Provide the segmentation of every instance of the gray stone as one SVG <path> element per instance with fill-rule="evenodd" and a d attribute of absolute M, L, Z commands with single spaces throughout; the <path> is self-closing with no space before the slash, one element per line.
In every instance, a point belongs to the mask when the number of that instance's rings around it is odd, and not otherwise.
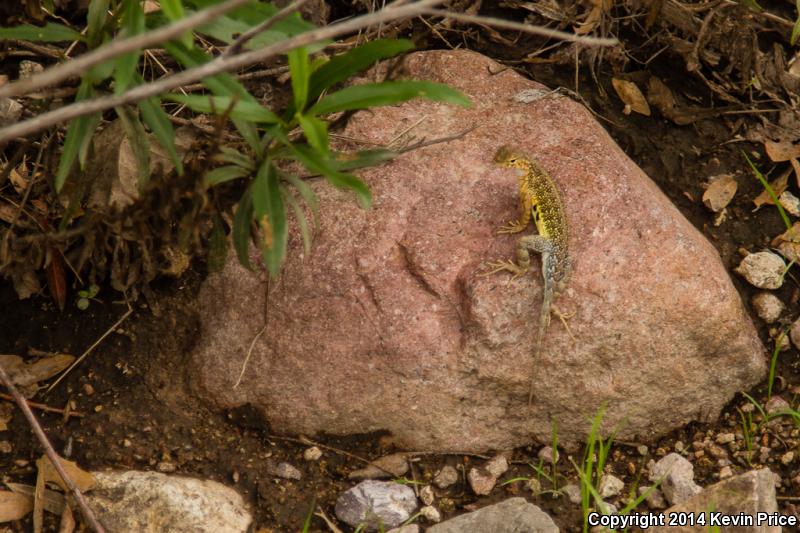
<path fill-rule="evenodd" d="M 691 513 L 696 517 L 702 512 L 705 516 L 706 525 L 709 521 L 708 510 L 725 515 L 748 515 L 754 517 L 760 512 L 772 514 L 778 511 L 775 488 L 775 475 L 768 469 L 761 469 L 732 477 L 706 488 L 698 494 L 683 502 L 664 511 L 667 516 L 671 513 Z M 780 533 L 782 527 L 763 524 L 751 526 L 723 527 L 719 531 L 742 533 Z M 698 527 L 660 526 L 649 529 L 649 533 L 694 533 L 710 531 L 707 525 Z"/>
<path fill-rule="evenodd" d="M 88 502 L 108 531 L 148 533 L 235 533 L 248 531 L 252 518 L 241 496 L 234 490 L 214 481 L 150 472 L 126 471 L 92 472 L 97 484 L 94 489 L 85 494 Z"/>
<path fill-rule="evenodd" d="M 700 492 L 702 488 L 693 481 L 693 465 L 683 457 L 676 453 L 670 453 L 655 463 L 650 473 L 649 480 L 655 482 L 661 480 L 659 487 L 667 500 L 672 505 L 680 503 Z"/>
<path fill-rule="evenodd" d="M 615 476 L 608 474 L 606 474 L 601 477 L 599 488 L 600 497 L 604 499 L 616 496 L 624 489 L 624 482 Z"/>
<path fill-rule="evenodd" d="M 559 529 L 549 516 L 536 506 L 519 497 L 515 497 L 451 519 L 428 528 L 425 533 L 558 533 Z"/>
<path fill-rule="evenodd" d="M 406 485 L 390 482 L 366 480 L 340 495 L 335 506 L 335 514 L 341 520 L 354 527 L 365 524 L 368 531 L 373 531 L 383 528 L 391 528 L 399 525 L 410 518 L 411 514 L 417 509 L 417 500 L 413 490 Z"/>
<path fill-rule="evenodd" d="M 441 489 L 445 489 L 454 484 L 458 481 L 459 477 L 458 471 L 453 467 L 449 465 L 445 465 L 435 477 L 434 480 L 434 484 Z"/>
<path fill-rule="evenodd" d="M 561 488 L 561 492 L 565 494 L 571 503 L 576 504 L 580 504 L 582 500 L 581 491 L 580 487 L 575 484 L 568 484 Z"/>

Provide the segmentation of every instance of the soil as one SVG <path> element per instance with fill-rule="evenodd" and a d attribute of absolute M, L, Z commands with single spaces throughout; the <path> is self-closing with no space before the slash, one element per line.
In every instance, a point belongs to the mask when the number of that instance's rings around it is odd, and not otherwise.
<path fill-rule="evenodd" d="M 107 338 L 50 394 L 38 394 L 35 400 L 54 406 L 71 405 L 83 418 L 38 413 L 55 450 L 87 469 L 157 469 L 216 480 L 236 488 L 251 506 L 257 527 L 267 531 L 298 531 L 312 507 L 332 517 L 336 497 L 355 483 L 346 476 L 364 465 L 361 459 L 375 459 L 396 450 L 382 434 L 344 437 L 309 436 L 324 449 L 321 461 L 305 461 L 302 454 L 310 445 L 304 436 L 272 436 L 266 422 L 247 406 L 224 414 L 208 411 L 201 400 L 186 395 L 181 370 L 198 330 L 193 298 L 205 275 L 203 262 L 198 259 L 181 279 L 164 278 L 153 285 L 152 307 L 141 298 L 130 316 Z M 599 63 L 593 77 L 588 68 L 581 68 L 577 91 L 616 140 L 702 233 L 714 244 L 729 269 L 741 260 L 740 250 L 759 251 L 785 229 L 776 209 L 767 206 L 754 213 L 752 201 L 763 189 L 743 160 L 742 151 L 757 157 L 762 147 L 734 138 L 741 121 L 757 121 L 757 116 L 709 117 L 681 127 L 659 116 L 625 115 L 610 82 L 615 73 L 609 63 Z M 22 302 L 8 283 L 0 285 L 0 305 L 4 310 L 0 326 L 0 353 L 26 354 L 30 348 L 80 355 L 126 312 L 127 306 L 114 302 L 120 295 L 106 286 L 85 312 L 78 310 L 72 298 L 62 313 L 45 292 Z M 550 513 L 562 531 L 581 531 L 581 508 L 549 492 L 533 496 L 522 480 L 497 486 L 489 497 L 475 497 L 465 482 L 463 472 L 483 459 L 470 456 L 425 455 L 416 458 L 406 477 L 415 488 L 430 481 L 445 463 L 456 467 L 463 476 L 455 486 L 437 493 L 437 504 L 445 518 L 520 494 Z M 704 486 L 720 480 L 717 463 L 697 455 L 690 444 L 712 434 L 741 431 L 740 408 L 750 402 L 737 396 L 715 424 L 691 424 L 648 446 L 647 454 L 641 454 L 634 443 L 615 443 L 610 454 L 608 470 L 626 481 L 626 487 L 647 483 L 638 477 L 649 461 L 672 451 L 687 449 L 695 465 L 695 482 Z M 7 431 L 0 434 L 10 445 L 10 453 L 0 453 L 2 480 L 35 484 L 35 461 L 42 453 L 22 415 L 16 410 Z M 666 52 L 647 65 L 647 71 L 702 107 L 717 104 L 702 85 L 687 74 L 682 59 Z M 714 216 L 700 201 L 709 177 L 727 173 L 737 176 L 739 187 L 725 223 L 714 227 Z M 574 64 L 528 63 L 520 68 L 532 78 L 547 85 L 575 90 Z M 797 396 L 786 392 L 800 385 L 800 359 L 794 348 L 778 357 L 776 391 L 796 408 Z M 470 47 L 499 60 L 515 60 L 541 45 L 541 41 L 523 36 L 511 47 L 484 39 L 467 40 Z M 784 480 L 779 490 L 781 513 L 798 513 L 791 497 L 799 491 L 797 463 L 782 464 L 774 454 L 767 465 Z M 500 481 L 538 476 L 529 465 L 537 465 L 540 446 L 514 450 L 512 466 Z M 287 461 L 304 473 L 300 481 L 280 479 L 268 473 L 276 462 Z M 798 284 L 793 280 L 775 293 L 790 306 L 789 319 L 797 318 Z M 447 46 L 422 25 L 411 28 L 430 49 Z M 559 461 L 558 487 L 579 481 L 568 461 Z M 745 303 L 757 291 L 732 274 Z M 766 383 L 747 393 L 762 404 L 767 401 Z M 767 427 L 756 439 L 766 447 L 776 442 Z M 766 346 L 773 346 L 768 327 L 755 318 Z M 310 531 L 329 531 L 322 519 L 314 517 Z M 757 163 L 766 174 L 773 168 L 762 155 Z M 737 473 L 748 469 L 748 464 L 734 464 Z M 30 523 L 25 521 L 14 530 L 28 530 Z M 542 477 L 544 490 L 554 487 Z M 336 4 L 333 16 L 345 9 Z M 511 10 L 488 14 L 513 15 Z"/>

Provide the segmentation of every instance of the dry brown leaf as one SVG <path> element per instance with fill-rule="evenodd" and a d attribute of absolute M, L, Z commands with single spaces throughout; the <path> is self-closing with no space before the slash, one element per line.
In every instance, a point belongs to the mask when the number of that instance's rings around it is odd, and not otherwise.
<path fill-rule="evenodd" d="M 27 496 L 8 491 L 0 491 L 0 523 L 2 523 L 21 519 L 33 510 L 33 499 L 29 496 Z"/>
<path fill-rule="evenodd" d="M 409 468 L 407 454 L 400 452 L 381 457 L 371 462 L 364 468 L 353 471 L 348 475 L 348 479 L 371 479 L 388 478 L 392 477 L 396 478 L 405 474 Z"/>
<path fill-rule="evenodd" d="M 612 78 L 612 84 L 616 92 L 625 105 L 624 113 L 629 114 L 631 110 L 649 117 L 651 113 L 650 108 L 643 94 L 636 84 L 630 81 L 617 78 Z"/>
<path fill-rule="evenodd" d="M 764 145 L 766 153 L 773 162 L 779 162 L 786 161 L 797 158 L 800 158 L 800 144 L 794 144 L 790 142 L 781 142 L 765 141 Z"/>
<path fill-rule="evenodd" d="M 9 179 L 18 195 L 23 195 L 28 186 L 29 181 L 29 177 L 26 163 L 24 161 L 15 168 L 10 170 Z"/>
<path fill-rule="evenodd" d="M 45 489 L 44 494 L 44 510 L 52 514 L 61 515 L 66 504 L 66 500 L 63 494 L 53 490 Z M 33 501 L 35 490 L 34 486 L 19 483 L 7 482 L 6 485 L 11 491 L 29 497 Z"/>
<path fill-rule="evenodd" d="M 92 474 L 79 468 L 76 463 L 59 457 L 60 462 L 66 473 L 72 480 L 81 492 L 85 492 L 90 490 L 95 486 L 96 482 Z M 47 456 L 43 455 L 36 463 L 40 476 L 43 476 L 45 482 L 50 482 L 55 483 L 59 486 L 67 493 L 68 489 Z"/>
<path fill-rule="evenodd" d="M 591 0 L 592 8 L 584 21 L 575 29 L 575 33 L 579 35 L 584 35 L 592 32 L 600 25 L 603 15 L 608 13 L 612 4 L 612 0 Z"/>
<path fill-rule="evenodd" d="M 19 265 L 9 268 L 12 279 L 13 285 L 19 299 L 26 299 L 33 295 L 38 293 L 41 289 L 41 285 L 35 272 L 29 265 Z"/>
<path fill-rule="evenodd" d="M 21 357 L 14 355 L 0 355 L 0 362 L 3 366 L 13 382 L 20 387 L 24 387 L 30 385 L 49 379 L 66 368 L 75 360 L 74 356 L 66 354 L 54 354 L 56 355 L 42 358 L 33 363 L 27 364 Z"/>
<path fill-rule="evenodd" d="M 800 160 L 799 160 L 795 158 L 791 159 L 791 164 L 794 171 L 795 175 L 796 184 L 800 187 Z"/>
<path fill-rule="evenodd" d="M 770 181 L 770 186 L 776 196 L 780 196 L 788 187 L 788 179 L 790 171 L 782 173 L 783 174 L 771 182 Z M 757 196 L 753 201 L 755 205 L 754 212 L 756 211 L 764 205 L 775 205 L 769 192 L 765 189 L 762 193 Z"/>
<path fill-rule="evenodd" d="M 1 402 L 0 405 L 0 431 L 6 431 L 8 428 L 7 424 L 10 422 L 13 416 L 14 408 L 13 404 L 5 402 Z"/>
<path fill-rule="evenodd" d="M 76 524 L 72 510 L 69 506 L 65 506 L 61 516 L 59 527 L 59 533 L 73 533 L 75 529 Z"/>
<path fill-rule="evenodd" d="M 66 303 L 67 291 L 66 273 L 65 273 L 63 256 L 59 250 L 54 247 L 48 247 L 48 260 L 45 267 L 47 281 L 51 296 L 58 306 L 61 311 L 63 311 Z"/>
<path fill-rule="evenodd" d="M 738 184 L 732 175 L 724 174 L 712 178 L 706 190 L 703 195 L 702 199 L 707 208 L 714 212 L 719 212 L 727 206 L 733 198 L 737 190 Z"/>
<path fill-rule="evenodd" d="M 647 100 L 654 107 L 666 118 L 671 118 L 674 110 L 677 104 L 671 89 L 661 80 L 655 76 L 651 76 L 648 82 Z"/>

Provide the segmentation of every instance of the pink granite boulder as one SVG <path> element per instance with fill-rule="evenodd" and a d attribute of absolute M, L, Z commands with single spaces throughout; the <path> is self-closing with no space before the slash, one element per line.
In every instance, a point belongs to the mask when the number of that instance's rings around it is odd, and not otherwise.
<path fill-rule="evenodd" d="M 409 128 L 407 135 L 434 139 L 476 127 L 462 138 L 407 153 L 390 163 L 361 173 L 375 195 L 374 208 L 361 210 L 352 196 L 318 180 L 312 184 L 320 199 L 322 224 L 309 257 L 303 257 L 300 235 L 293 230 L 286 266 L 269 294 L 269 326 L 257 341 L 240 385 L 233 388 L 252 340 L 262 327 L 265 291 L 264 272 L 251 273 L 232 260 L 222 272 L 208 277 L 197 300 L 203 329 L 187 370 L 195 390 L 221 409 L 249 403 L 263 411 L 273 431 L 288 434 L 391 432 L 398 445 L 409 449 L 482 451 L 550 441 L 551 419 L 557 419 L 559 442 L 572 447 L 583 441 L 593 415 L 606 403 L 606 427 L 618 425 L 617 439 L 652 438 L 692 421 L 713 419 L 736 392 L 754 386 L 766 373 L 762 344 L 716 252 L 581 105 L 511 71 L 478 54 L 463 50 L 414 53 L 406 59 L 407 76 L 449 83 L 471 97 L 475 107 L 467 109 L 422 101 L 355 114 L 345 135 L 371 143 L 387 143 Z M 538 158 L 561 187 L 569 215 L 573 276 L 567 291 L 558 300 L 559 307 L 570 314 L 574 343 L 558 320 L 553 319 L 536 362 L 530 357 L 543 293 L 538 256 L 530 274 L 507 285 L 508 274 L 480 277 L 485 261 L 512 257 L 516 238 L 495 231 L 517 212 L 516 171 L 494 167 L 491 157 L 500 145 L 509 143 Z M 527 406 L 530 379 L 534 379 L 534 405 Z"/>

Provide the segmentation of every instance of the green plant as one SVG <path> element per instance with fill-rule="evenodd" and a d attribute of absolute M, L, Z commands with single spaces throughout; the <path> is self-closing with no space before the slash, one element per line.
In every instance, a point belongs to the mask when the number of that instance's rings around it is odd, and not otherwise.
<path fill-rule="evenodd" d="M 578 466 L 573 460 L 573 465 L 577 472 L 580 479 L 581 497 L 581 505 L 583 513 L 583 528 L 584 532 L 588 531 L 588 517 L 593 500 L 599 511 L 604 514 L 608 514 L 598 490 L 610 448 L 614 438 L 613 433 L 604 441 L 600 433 L 601 425 L 605 410 L 604 404 L 594 416 L 585 447 L 582 462 Z"/>
<path fill-rule="evenodd" d="M 364 209 L 372 203 L 369 188 L 349 171 L 389 160 L 397 154 L 389 150 L 367 150 L 345 155 L 330 149 L 328 135 L 330 114 L 400 103 L 417 97 L 466 106 L 470 101 L 458 92 L 442 84 L 408 80 L 368 83 L 334 90 L 335 86 L 379 61 L 413 49 L 411 41 L 385 39 L 365 43 L 327 61 L 311 56 L 326 43 L 317 43 L 293 49 L 287 53 L 293 100 L 282 110 L 267 109 L 230 74 L 218 74 L 201 80 L 210 94 L 165 94 L 138 102 L 137 109 L 122 106 L 115 108 L 136 156 L 141 186 L 148 180 L 150 167 L 146 125 L 170 156 L 178 174 L 184 172 L 168 117 L 161 107 L 162 101 L 181 103 L 195 111 L 220 115 L 231 121 L 246 144 L 241 150 L 230 146 L 222 148 L 219 159 L 223 165 L 208 172 L 204 183 L 210 188 L 239 178 L 245 181 L 231 227 L 235 252 L 242 263 L 249 268 L 248 245 L 253 238 L 271 275 L 276 277 L 284 260 L 288 236 L 287 203 L 297 220 L 306 252 L 310 250 L 311 230 L 296 193 L 310 209 L 315 227 L 318 223 L 317 198 L 301 177 L 280 170 L 282 161 L 298 162 L 312 175 L 322 176 L 336 187 L 352 190 Z M 216 0 L 163 0 L 160 12 L 145 15 L 138 0 L 90 0 L 88 11 L 86 36 L 58 23 L 39 28 L 23 26 L 1 30 L 0 37 L 53 41 L 75 39 L 94 49 L 115 38 L 128 37 L 162 27 L 185 17 L 188 9 L 202 9 L 215 4 Z M 257 47 L 279 42 L 313 28 L 295 13 L 282 18 L 245 42 L 239 38 L 260 24 L 268 22 L 279 10 L 267 3 L 254 0 L 193 30 L 230 46 Z M 144 82 L 139 70 L 141 49 L 96 65 L 83 75 L 75 101 L 89 100 L 111 88 L 116 95 Z M 69 123 L 53 186 L 60 192 L 76 162 L 83 169 L 93 134 L 101 118 L 99 113 L 74 119 Z M 193 34 L 189 32 L 163 45 L 168 54 L 184 68 L 198 67 L 214 59 L 196 45 Z M 70 207 L 62 218 L 61 229 L 66 229 L 81 200 L 72 197 Z M 221 218 L 216 216 L 211 240 L 225 242 Z"/>
<path fill-rule="evenodd" d="M 788 231 L 791 230 L 792 226 L 791 221 L 780 203 L 777 195 L 770 185 L 768 181 L 764 176 L 752 162 L 744 151 L 741 153 L 762 185 L 767 192 L 777 208 L 782 219 Z"/>
<path fill-rule="evenodd" d="M 80 310 L 86 310 L 90 304 L 90 300 L 94 300 L 96 295 L 99 293 L 100 288 L 98 285 L 92 284 L 86 289 L 79 290 L 77 294 L 79 298 L 76 303 L 77 308 Z"/>
<path fill-rule="evenodd" d="M 768 382 L 768 399 L 772 397 L 772 392 L 774 383 L 777 361 L 784 338 L 790 329 L 786 327 L 778 336 L 775 340 L 775 345 L 770 362 Z"/>
<path fill-rule="evenodd" d="M 751 463 L 753 451 L 753 428 L 752 411 L 745 412 L 737 408 L 738 413 L 739 412 L 742 424 L 742 431 L 746 449 L 746 460 L 749 466 L 752 466 Z"/>

